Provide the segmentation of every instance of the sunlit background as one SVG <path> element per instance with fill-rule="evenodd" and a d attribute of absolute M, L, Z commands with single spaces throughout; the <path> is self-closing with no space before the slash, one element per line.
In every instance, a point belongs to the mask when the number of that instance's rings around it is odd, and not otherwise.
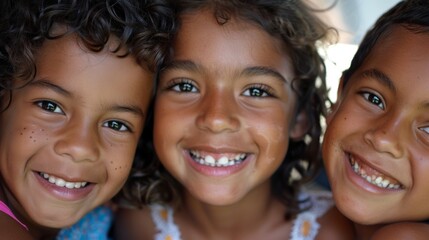
<path fill-rule="evenodd" d="M 327 48 L 322 52 L 326 52 L 327 78 L 329 88 L 331 89 L 329 95 L 334 102 L 336 99 L 337 88 L 342 71 L 348 68 L 351 60 L 359 44 L 366 32 L 373 24 L 380 15 L 400 1 L 398 0 L 308 0 L 313 4 L 317 6 L 317 9 L 328 9 L 319 15 L 327 24 L 336 28 L 339 33 L 339 42 Z"/>

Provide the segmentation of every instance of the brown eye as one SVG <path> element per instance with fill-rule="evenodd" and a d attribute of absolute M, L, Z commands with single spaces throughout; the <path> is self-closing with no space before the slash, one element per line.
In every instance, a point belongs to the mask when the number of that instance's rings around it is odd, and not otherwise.
<path fill-rule="evenodd" d="M 169 85 L 168 89 L 178 92 L 189 92 L 194 93 L 198 92 L 198 90 L 192 80 L 184 79 L 176 79 Z"/>
<path fill-rule="evenodd" d="M 107 127 L 112 129 L 116 131 L 120 131 L 122 132 L 126 131 L 130 131 L 128 126 L 125 124 L 119 121 L 115 121 L 111 120 L 113 121 L 108 121 L 103 124 L 104 127 Z"/>
<path fill-rule="evenodd" d="M 255 97 L 272 97 L 273 95 L 272 93 L 271 95 L 270 89 L 269 87 L 261 84 L 255 84 L 257 85 L 253 85 L 247 88 L 243 93 L 244 96 Z"/>
<path fill-rule="evenodd" d="M 62 109 L 55 103 L 50 101 L 44 100 L 42 101 L 40 101 L 36 102 L 37 105 L 44 110 L 51 112 L 58 113 L 63 113 Z"/>
<path fill-rule="evenodd" d="M 377 106 L 382 109 L 385 109 L 384 104 L 381 98 L 378 96 L 372 93 L 368 92 L 363 92 L 362 95 L 366 100 L 372 104 L 376 105 Z"/>

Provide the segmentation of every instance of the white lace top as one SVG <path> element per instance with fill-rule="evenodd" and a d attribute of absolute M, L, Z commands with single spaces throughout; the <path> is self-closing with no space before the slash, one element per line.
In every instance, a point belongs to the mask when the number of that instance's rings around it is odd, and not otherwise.
<path fill-rule="evenodd" d="M 301 199 L 310 197 L 310 201 L 306 202 L 312 207 L 307 211 L 300 213 L 293 222 L 292 229 L 289 240 L 313 240 L 317 235 L 320 226 L 316 219 L 325 214 L 327 210 L 333 206 L 333 200 L 330 192 L 324 191 L 305 191 L 300 196 Z M 173 215 L 173 210 L 170 206 L 155 205 L 150 206 L 152 217 L 158 231 L 155 237 L 155 240 L 181 240 L 180 231 L 178 227 L 174 222 Z"/>

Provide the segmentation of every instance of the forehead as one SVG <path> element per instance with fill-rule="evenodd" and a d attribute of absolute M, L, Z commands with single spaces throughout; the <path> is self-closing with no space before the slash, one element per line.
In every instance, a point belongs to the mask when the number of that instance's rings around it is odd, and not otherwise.
<path fill-rule="evenodd" d="M 415 33 L 402 26 L 396 26 L 385 36 L 379 40 L 358 70 L 351 79 L 353 81 L 358 81 L 364 72 L 374 69 L 385 74 L 392 82 L 396 89 L 409 92 L 413 92 L 413 95 L 429 96 L 426 91 L 429 87 L 429 34 L 425 33 Z"/>
<path fill-rule="evenodd" d="M 191 60 L 197 63 L 213 69 L 223 69 L 242 68 L 252 66 L 264 66 L 277 69 L 283 68 L 282 74 L 288 79 L 292 78 L 293 68 L 289 55 L 284 43 L 276 37 L 270 35 L 260 27 L 247 21 L 232 18 L 222 25 L 219 24 L 211 11 L 204 10 L 193 12 L 182 15 L 181 19 L 182 23 L 177 37 L 174 43 L 174 58 L 177 60 Z"/>

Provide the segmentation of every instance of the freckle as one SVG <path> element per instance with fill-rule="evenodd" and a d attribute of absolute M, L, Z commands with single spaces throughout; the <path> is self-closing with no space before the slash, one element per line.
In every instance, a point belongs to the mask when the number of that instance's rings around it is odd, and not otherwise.
<path fill-rule="evenodd" d="M 344 120 L 347 120 L 347 117 L 344 117 Z"/>
<path fill-rule="evenodd" d="M 113 164 L 113 161 L 110 161 L 110 164 Z"/>
<path fill-rule="evenodd" d="M 117 170 L 117 168 L 114 169 Z"/>
<path fill-rule="evenodd" d="M 36 142 L 36 140 L 33 140 L 33 142 Z"/>
<path fill-rule="evenodd" d="M 34 131 L 30 132 L 34 134 Z"/>
<path fill-rule="evenodd" d="M 23 135 L 22 131 L 20 134 L 21 135 Z"/>
<path fill-rule="evenodd" d="M 25 130 L 26 130 L 26 127 L 22 128 Z"/>
<path fill-rule="evenodd" d="M 31 139 L 34 137 L 30 136 L 28 137 Z"/>

